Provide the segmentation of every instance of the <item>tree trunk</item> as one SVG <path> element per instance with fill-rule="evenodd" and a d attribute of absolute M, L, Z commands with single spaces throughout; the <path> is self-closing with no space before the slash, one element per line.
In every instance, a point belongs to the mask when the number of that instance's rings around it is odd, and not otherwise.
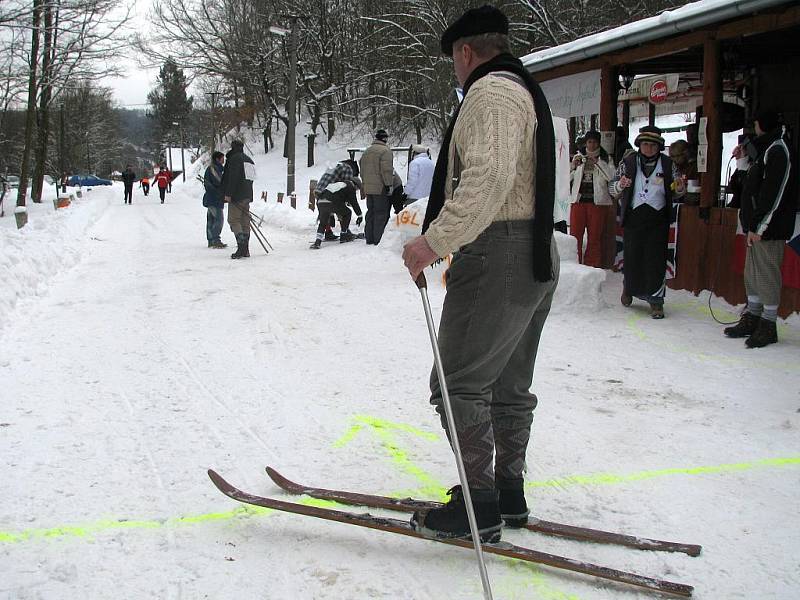
<path fill-rule="evenodd" d="M 23 156 L 20 168 L 20 180 L 17 198 L 17 207 L 24 207 L 28 188 L 28 179 L 30 168 L 30 162 L 33 139 L 33 131 L 35 126 L 37 86 L 37 73 L 40 39 L 40 25 L 42 0 L 34 0 L 32 15 L 31 47 L 28 95 Z"/>
<path fill-rule="evenodd" d="M 327 107 L 327 117 L 328 127 L 327 138 L 329 142 L 332 139 L 335 133 L 336 125 L 336 121 L 335 116 L 333 112 L 333 101 L 331 96 L 326 97 Z"/>
<path fill-rule="evenodd" d="M 42 55 L 41 88 L 38 128 L 37 132 L 38 136 L 34 165 L 34 171 L 31 196 L 33 202 L 40 203 L 42 198 L 43 186 L 48 150 L 48 142 L 50 134 L 50 103 L 52 95 L 52 52 L 54 39 L 53 24 L 53 4 L 47 3 L 44 8 L 44 50 Z"/>
<path fill-rule="evenodd" d="M 368 87 L 370 107 L 372 127 L 373 132 L 377 129 L 377 110 L 375 104 L 374 98 L 375 94 L 375 82 L 374 77 L 370 77 L 369 80 Z"/>

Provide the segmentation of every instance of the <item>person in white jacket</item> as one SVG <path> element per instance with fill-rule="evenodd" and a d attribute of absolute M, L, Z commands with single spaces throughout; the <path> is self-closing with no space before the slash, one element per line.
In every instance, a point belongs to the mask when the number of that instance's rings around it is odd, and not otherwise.
<path fill-rule="evenodd" d="M 580 151 L 574 157 L 571 163 L 572 182 L 571 190 L 570 232 L 577 240 L 578 263 L 598 268 L 602 267 L 603 246 L 608 220 L 609 207 L 613 204 L 608 188 L 609 181 L 614 177 L 615 171 L 613 160 L 600 145 L 600 132 L 591 129 L 585 136 L 585 153 Z M 588 238 L 585 251 L 583 247 L 584 231 Z"/>
<path fill-rule="evenodd" d="M 409 164 L 409 170 L 407 183 L 405 187 L 406 198 L 405 203 L 406 206 L 418 200 L 429 196 L 431 187 L 434 170 L 434 164 L 430 156 L 430 149 L 421 145 L 412 145 L 412 160 Z"/>

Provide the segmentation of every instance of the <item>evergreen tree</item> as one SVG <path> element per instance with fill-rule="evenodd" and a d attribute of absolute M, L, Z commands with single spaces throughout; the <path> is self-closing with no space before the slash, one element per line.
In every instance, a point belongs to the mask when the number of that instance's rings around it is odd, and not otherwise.
<path fill-rule="evenodd" d="M 155 88 L 148 95 L 148 101 L 152 108 L 152 117 L 156 120 L 155 134 L 158 139 L 162 139 L 170 134 L 175 135 L 176 131 L 175 122 L 182 123 L 193 108 L 193 97 L 187 97 L 186 90 L 188 85 L 186 77 L 182 69 L 180 69 L 172 58 L 168 58 L 160 69 Z"/>

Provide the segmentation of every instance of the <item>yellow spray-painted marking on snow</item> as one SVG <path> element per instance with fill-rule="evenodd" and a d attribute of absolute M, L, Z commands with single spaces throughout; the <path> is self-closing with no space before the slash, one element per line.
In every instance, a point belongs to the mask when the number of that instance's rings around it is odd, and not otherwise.
<path fill-rule="evenodd" d="M 537 488 L 560 488 L 577 485 L 615 485 L 675 475 L 695 475 L 739 472 L 772 467 L 787 467 L 800 465 L 800 456 L 794 457 L 764 459 L 756 461 L 697 467 L 659 469 L 620 475 L 611 473 L 602 473 L 586 475 L 576 475 L 563 478 L 540 481 L 527 482 L 526 487 L 530 489 Z"/>
<path fill-rule="evenodd" d="M 666 337 L 660 336 L 656 338 L 640 327 L 640 321 L 649 319 L 648 313 L 635 310 L 627 319 L 627 326 L 631 333 L 642 341 L 650 341 L 662 348 L 677 354 L 685 354 L 704 362 L 708 361 L 730 365 L 747 365 L 753 367 L 795 371 L 800 370 L 800 365 L 796 362 L 777 362 L 771 358 L 767 358 L 749 353 L 745 356 L 738 356 L 700 351 L 697 345 L 688 346 L 670 342 Z M 689 313 L 706 318 L 711 318 L 711 314 L 706 304 L 699 302 L 685 302 L 681 303 L 667 303 L 664 308 L 667 313 L 671 311 L 676 312 Z M 737 321 L 739 316 L 724 309 L 715 309 L 715 314 L 724 321 Z M 779 338 L 793 337 L 793 330 L 778 322 Z M 737 349 L 743 349 L 743 340 L 728 340 L 732 344 L 738 344 Z M 718 336 L 723 337 L 722 330 L 723 326 L 719 325 Z"/>
<path fill-rule="evenodd" d="M 445 487 L 412 462 L 405 451 L 401 448 L 396 439 L 396 433 L 403 433 L 408 434 L 431 441 L 439 441 L 439 436 L 413 427 L 405 424 L 391 422 L 366 415 L 358 415 L 353 418 L 357 422 L 338 440 L 334 443 L 334 447 L 339 448 L 346 445 L 355 439 L 359 432 L 366 430 L 377 438 L 399 470 L 415 477 L 421 485 L 417 492 L 426 496 L 440 498 L 444 496 Z"/>
<path fill-rule="evenodd" d="M 275 511 L 266 508 L 248 505 L 226 512 L 219 512 L 159 520 L 144 520 L 106 519 L 83 525 L 24 530 L 18 533 L 0 532 L 0 543 L 16 543 L 41 539 L 52 539 L 65 537 L 90 538 L 97 534 L 115 530 L 156 529 L 167 527 L 177 527 L 217 521 L 230 520 L 242 516 L 265 515 Z"/>

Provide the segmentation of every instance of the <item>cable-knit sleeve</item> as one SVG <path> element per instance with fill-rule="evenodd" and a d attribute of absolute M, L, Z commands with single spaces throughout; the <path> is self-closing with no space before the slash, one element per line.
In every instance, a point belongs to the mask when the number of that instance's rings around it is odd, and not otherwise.
<path fill-rule="evenodd" d="M 462 106 L 453 134 L 453 142 L 457 150 L 462 168 L 458 185 L 451 198 L 447 198 L 439 215 L 431 224 L 425 235 L 428 244 L 440 257 L 444 257 L 476 239 L 492 222 L 502 207 L 525 201 L 529 206 L 528 218 L 531 218 L 533 200 L 531 184 L 534 169 L 531 163 L 535 125 L 535 112 L 527 90 L 514 83 L 500 83 L 494 77 L 486 77 L 474 84 Z M 521 179 L 526 179 L 528 198 L 517 198 Z M 527 173 L 520 174 L 520 153 L 527 153 Z"/>
<path fill-rule="evenodd" d="M 620 179 L 624 176 L 629 177 L 626 172 L 626 166 L 624 161 L 620 161 L 615 174 L 613 178 L 609 181 L 608 186 L 609 193 L 612 198 L 616 199 L 621 196 L 623 189 L 620 183 Z"/>

